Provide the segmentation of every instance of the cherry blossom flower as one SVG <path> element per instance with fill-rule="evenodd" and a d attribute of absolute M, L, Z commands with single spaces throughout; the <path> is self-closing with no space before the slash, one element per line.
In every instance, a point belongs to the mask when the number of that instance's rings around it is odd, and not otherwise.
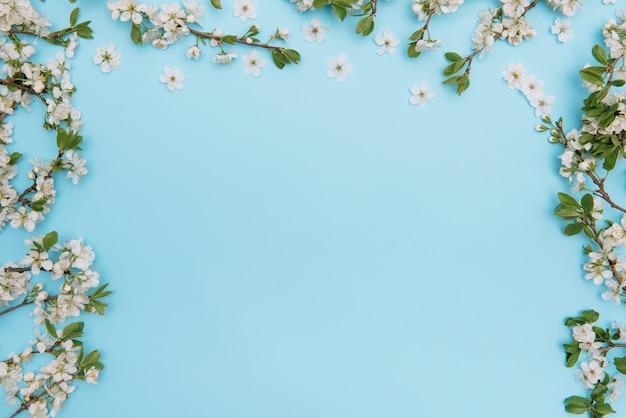
<path fill-rule="evenodd" d="M 256 19 L 256 12 L 258 5 L 254 1 L 250 0 L 236 0 L 234 6 L 234 16 L 238 16 L 240 18 L 241 22 L 245 22 L 249 19 Z"/>
<path fill-rule="evenodd" d="M 186 80 L 182 73 L 180 69 L 176 68 L 165 67 L 164 72 L 159 79 L 162 83 L 166 83 L 169 91 L 174 91 L 177 89 L 179 90 L 183 88 L 183 84 Z"/>
<path fill-rule="evenodd" d="M 117 51 L 115 45 L 109 44 L 106 48 L 102 47 L 98 47 L 96 54 L 93 59 L 93 63 L 100 65 L 101 72 L 108 73 L 112 70 L 111 69 L 119 67 L 120 63 L 121 53 Z"/>
<path fill-rule="evenodd" d="M 340 82 L 345 82 L 347 75 L 352 74 L 352 67 L 347 61 L 347 55 L 342 53 L 338 55 L 336 59 L 330 58 L 327 61 L 329 68 L 327 72 L 327 78 L 336 78 Z"/>
<path fill-rule="evenodd" d="M 313 42 L 321 43 L 324 41 L 326 33 L 328 32 L 328 28 L 322 25 L 321 21 L 317 18 L 312 18 L 309 24 L 302 25 L 302 30 L 305 35 L 305 41 L 310 43 Z"/>
<path fill-rule="evenodd" d="M 573 36 L 573 32 L 571 28 L 571 20 L 566 18 L 564 19 L 556 18 L 553 25 L 551 27 L 551 32 L 557 35 L 558 41 L 563 43 L 572 38 Z"/>
<path fill-rule="evenodd" d="M 241 59 L 245 66 L 244 69 L 244 73 L 253 75 L 255 77 L 260 77 L 262 67 L 267 64 L 267 60 L 259 55 L 257 49 L 253 49 L 249 55 L 244 55 Z"/>
<path fill-rule="evenodd" d="M 414 105 L 418 105 L 420 107 L 424 107 L 427 101 L 428 101 L 435 97 L 434 93 L 426 82 L 423 82 L 419 85 L 415 85 L 410 88 L 411 96 L 409 99 L 410 104 Z"/>
<path fill-rule="evenodd" d="M 399 39 L 395 38 L 392 32 L 388 30 L 385 30 L 382 35 L 375 36 L 375 40 L 376 44 L 380 46 L 376 51 L 380 56 L 386 52 L 393 55 L 400 42 Z"/>

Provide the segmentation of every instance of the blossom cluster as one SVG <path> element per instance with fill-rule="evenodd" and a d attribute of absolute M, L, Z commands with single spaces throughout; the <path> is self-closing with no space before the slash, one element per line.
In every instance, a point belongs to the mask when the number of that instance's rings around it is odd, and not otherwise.
<path fill-rule="evenodd" d="M 434 15 L 439 15 L 453 13 L 463 4 L 464 0 L 413 0 L 412 9 L 413 13 L 418 17 L 418 20 L 425 22 L 423 26 L 412 34 L 410 38 L 410 42 L 408 48 L 408 55 L 414 58 L 418 56 L 423 52 L 430 51 L 439 47 L 443 44 L 441 39 L 432 39 L 430 33 L 429 27 L 431 20 Z"/>
<path fill-rule="evenodd" d="M 22 308 L 32 306 L 31 315 L 38 326 L 35 331 L 35 337 L 20 354 L 10 353 L 7 360 L 0 361 L 0 383 L 10 404 L 19 404 L 15 415 L 22 411 L 27 411 L 31 417 L 42 417 L 55 416 L 76 387 L 72 384 L 74 380 L 84 380 L 90 383 L 97 383 L 99 371 L 102 367 L 97 350 L 84 357 L 83 344 L 76 339 L 82 335 L 83 326 L 81 322 L 72 323 L 61 329 L 56 329 L 54 324 L 61 324 L 72 318 L 78 317 L 81 312 L 97 312 L 102 315 L 107 305 L 101 300 L 112 292 L 106 290 L 107 285 L 99 285 L 99 275 L 92 267 L 95 255 L 91 247 L 83 243 L 82 239 L 74 239 L 58 244 L 58 236 L 55 231 L 25 241 L 30 248 L 19 264 L 10 262 L 0 268 L 0 317 Z M 48 354 L 53 358 L 40 368 L 38 373 L 26 370 L 27 362 L 37 354 Z M 51 288 L 49 281 L 59 283 L 57 290 Z M 43 280 L 46 275 L 50 280 Z"/>
<path fill-rule="evenodd" d="M 70 27 L 51 33 L 49 20 L 37 12 L 27 0 L 7 0 L 0 9 L 0 58 L 4 63 L 0 70 L 0 230 L 8 223 L 14 228 L 23 227 L 30 232 L 47 214 L 56 197 L 53 173 L 65 172 L 75 185 L 87 171 L 84 160 L 77 151 L 82 138 L 79 133 L 83 124 L 80 111 L 72 105 L 72 96 L 76 90 L 71 79 L 67 58 L 73 57 L 78 44 L 78 37 L 89 38 L 92 34 L 87 22 L 77 23 L 78 7 L 70 15 Z M 57 155 L 49 159 L 36 159 L 31 161 L 32 169 L 26 174 L 32 185 L 19 192 L 11 182 L 17 175 L 17 163 L 23 155 L 18 152 L 9 152 L 8 146 L 13 143 L 13 124 L 6 119 L 20 108 L 29 111 L 34 100 L 39 100 L 45 108 L 43 128 L 57 131 Z M 38 36 L 63 47 L 65 51 L 44 63 L 31 61 L 36 51 L 35 46 Z"/>
<path fill-rule="evenodd" d="M 563 345 L 566 353 L 566 363 L 567 367 L 573 367 L 580 362 L 580 367 L 574 372 L 585 388 L 592 390 L 589 398 L 571 396 L 565 400 L 565 407 L 568 412 L 579 414 L 589 412 L 592 417 L 600 417 L 615 412 L 611 406 L 622 398 L 623 383 L 620 374 L 626 373 L 626 357 L 617 357 L 613 359 L 612 366 L 607 354 L 613 349 L 626 347 L 626 330 L 622 324 L 614 322 L 611 328 L 602 328 L 593 324 L 599 319 L 599 314 L 591 310 L 581 312 L 582 316 L 566 318 L 565 325 L 571 329 L 572 340 L 568 343 Z"/>
<path fill-rule="evenodd" d="M 211 31 L 201 31 L 205 9 L 200 6 L 197 0 L 188 0 L 183 3 L 184 7 L 177 3 L 157 5 L 144 3 L 140 4 L 133 0 L 120 0 L 116 2 L 109 2 L 108 7 L 113 19 L 131 23 L 130 37 L 135 44 L 151 44 L 158 49 L 166 49 L 171 45 L 182 40 L 191 35 L 195 38 L 195 43 L 188 47 L 186 54 L 188 58 L 198 60 L 202 53 L 200 45 L 208 44 L 219 49 L 212 59 L 215 64 L 231 64 L 239 55 L 228 47 L 237 44 L 249 46 L 256 46 L 270 51 L 274 63 L 279 69 L 288 64 L 297 64 L 300 60 L 300 56 L 296 51 L 269 44 L 276 40 L 286 40 L 289 35 L 289 31 L 285 29 L 277 29 L 271 36 L 267 42 L 261 42 L 257 37 L 260 32 L 260 25 L 254 24 L 241 36 L 224 34 L 222 30 L 218 28 Z M 242 22 L 256 18 L 257 4 L 249 0 L 238 0 L 234 6 L 234 15 L 240 17 Z M 252 52 L 246 59 L 246 73 L 257 75 L 266 60 L 255 57 L 258 52 Z"/>

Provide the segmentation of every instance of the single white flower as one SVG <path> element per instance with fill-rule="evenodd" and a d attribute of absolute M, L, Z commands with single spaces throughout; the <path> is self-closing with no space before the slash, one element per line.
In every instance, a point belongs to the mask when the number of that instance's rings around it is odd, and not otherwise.
<path fill-rule="evenodd" d="M 429 87 L 428 83 L 423 82 L 419 85 L 415 85 L 410 88 L 411 96 L 409 99 L 410 104 L 417 105 L 421 107 L 424 107 L 427 101 L 428 101 L 435 97 L 434 93 Z"/>
<path fill-rule="evenodd" d="M 529 101 L 531 105 L 535 108 L 535 116 L 540 117 L 543 115 L 549 115 L 552 110 L 551 106 L 554 101 L 554 96 L 539 95 L 539 96 Z"/>
<path fill-rule="evenodd" d="M 183 88 L 183 84 L 186 80 L 182 73 L 180 69 L 176 68 L 165 67 L 164 72 L 159 79 L 162 83 L 166 83 L 168 90 L 173 91 L 177 89 L 179 90 Z"/>
<path fill-rule="evenodd" d="M 256 12 L 258 5 L 254 1 L 250 0 L 236 0 L 234 6 L 234 16 L 238 16 L 242 22 L 246 22 L 249 19 L 256 19 Z"/>
<path fill-rule="evenodd" d="M 255 77 L 260 77 L 262 67 L 267 64 L 267 60 L 260 56 L 257 49 L 253 49 L 249 55 L 244 55 L 241 59 L 245 66 L 244 69 L 244 73 L 253 75 Z"/>
<path fill-rule="evenodd" d="M 313 42 L 321 43 L 324 41 L 326 33 L 328 32 L 328 28 L 322 25 L 321 21 L 317 18 L 313 18 L 308 25 L 306 24 L 302 26 L 302 30 L 305 35 L 305 41 L 310 43 Z"/>
<path fill-rule="evenodd" d="M 506 82 L 509 89 L 514 89 L 521 90 L 526 83 L 527 76 L 525 67 L 521 64 L 509 64 L 506 70 L 501 73 L 503 77 Z"/>
<path fill-rule="evenodd" d="M 192 58 L 196 60 L 198 60 L 201 54 L 201 52 L 198 46 L 197 45 L 193 45 L 187 49 L 186 54 L 187 58 Z"/>
<path fill-rule="evenodd" d="M 375 40 L 376 44 L 380 46 L 376 51 L 380 56 L 386 52 L 392 55 L 395 53 L 396 49 L 399 45 L 400 42 L 399 39 L 395 38 L 392 32 L 388 30 L 385 30 L 382 35 L 375 36 Z"/>
<path fill-rule="evenodd" d="M 551 27 L 551 32 L 557 36 L 558 41 L 563 43 L 572 38 L 573 36 L 573 32 L 571 26 L 571 20 L 566 18 L 562 19 L 556 18 L 553 25 Z"/>
<path fill-rule="evenodd" d="M 345 82 L 347 75 L 352 74 L 352 67 L 347 61 L 347 56 L 343 53 L 338 55 L 336 59 L 330 58 L 327 61 L 329 68 L 327 72 L 327 78 L 336 78 L 340 82 Z"/>
<path fill-rule="evenodd" d="M 93 62 L 100 65 L 101 72 L 108 73 L 112 70 L 111 69 L 119 67 L 120 63 L 121 53 L 117 51 L 115 45 L 109 44 L 106 48 L 102 47 L 98 47 L 96 54 L 93 59 Z"/>

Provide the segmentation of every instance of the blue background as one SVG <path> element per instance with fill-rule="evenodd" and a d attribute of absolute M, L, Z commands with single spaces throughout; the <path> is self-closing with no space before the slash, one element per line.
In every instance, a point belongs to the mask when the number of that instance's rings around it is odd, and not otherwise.
<path fill-rule="evenodd" d="M 521 93 L 508 90 L 500 75 L 509 63 L 521 63 L 545 83 L 544 90 L 556 97 L 553 115 L 564 115 L 567 129 L 577 127 L 585 91 L 579 84 L 578 69 L 591 60 L 590 48 L 601 41 L 601 27 L 617 8 L 592 0 L 573 18 L 574 38 L 563 45 L 549 32 L 556 14 L 542 4 L 528 14 L 539 35 L 518 48 L 497 42 L 494 54 L 474 63 L 471 88 L 461 97 L 440 83 L 445 51 L 469 53 L 478 12 L 497 1 L 468 0 L 455 14 L 433 18 L 431 32 L 445 41 L 442 49 L 412 61 L 405 56 L 405 39 L 420 26 L 406 1 L 382 2 L 372 37 L 354 35 L 355 18 L 342 23 L 327 11 L 301 14 L 287 1 L 259 2 L 258 19 L 243 24 L 233 15 L 230 1 L 219 12 L 206 5 L 205 28 L 240 34 L 257 22 L 267 37 L 279 26 L 291 29 L 288 46 L 302 52 L 302 64 L 279 70 L 268 64 L 258 79 L 244 74 L 241 60 L 223 68 L 210 62 L 213 49 L 205 48 L 199 63 L 184 58 L 192 39 L 163 51 L 131 44 L 127 24 L 112 20 L 104 3 L 81 2 L 81 19 L 91 19 L 96 39 L 82 42 L 72 63 L 76 107 L 84 113 L 84 153 L 90 171 L 78 188 L 59 178 L 57 202 L 36 233 L 57 229 L 64 240 L 80 236 L 97 251 L 96 269 L 115 292 L 105 317 L 87 317 L 85 344 L 101 350 L 106 368 L 97 386 L 81 384 L 60 415 L 64 417 L 368 418 L 449 417 L 566 418 L 562 398 L 585 392 L 571 370 L 565 368 L 561 345 L 570 337 L 562 319 L 589 307 L 599 310 L 607 321 L 624 317 L 619 308 L 600 299 L 601 289 L 583 280 L 582 238 L 565 238 L 560 221 L 552 215 L 557 193 L 569 187 L 558 174 L 560 150 L 532 130 L 537 120 Z M 32 112 L 15 115 L 16 149 L 38 150 L 45 136 L 53 152 L 53 138 L 38 129 L 43 109 L 35 105 Z M 22 313 L 5 318 L 0 326 L 2 351 L 18 350 L 32 334 L 32 321 Z M 20 260 L 27 248 L 19 244 L 32 234 L 7 228 L 0 235 L 3 261 Z M 113 42 L 122 53 L 120 68 L 104 75 L 92 61 L 96 48 Z M 354 69 L 344 85 L 326 77 L 326 59 L 345 52 Z M 323 44 L 306 44 L 300 27 L 316 15 L 330 29 Z M 373 36 L 389 28 L 402 42 L 395 56 L 377 56 Z M 157 79 L 165 66 L 181 68 L 187 79 L 184 89 L 171 94 Z M 427 81 L 437 96 L 423 108 L 408 104 L 410 86 Z M 56 27 L 64 26 L 73 4 L 39 3 Z M 617 404 L 618 416 L 626 416 L 626 406 Z M 0 415 L 13 410 L 3 404 Z"/>

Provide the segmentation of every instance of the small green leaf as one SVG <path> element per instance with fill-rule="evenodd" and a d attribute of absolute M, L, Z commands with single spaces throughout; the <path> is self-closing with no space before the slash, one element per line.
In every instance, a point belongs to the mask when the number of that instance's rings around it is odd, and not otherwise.
<path fill-rule="evenodd" d="M 460 96 L 463 92 L 469 88 L 470 84 L 469 76 L 467 74 L 463 74 L 456 82 L 457 86 L 456 93 Z"/>
<path fill-rule="evenodd" d="M 593 212 L 594 204 L 594 200 L 592 195 L 590 194 L 585 194 L 581 200 L 582 207 L 585 213 L 589 215 Z"/>
<path fill-rule="evenodd" d="M 422 36 L 424 32 L 424 30 L 422 29 L 420 29 L 416 31 L 409 37 L 409 40 L 414 41 L 415 41 L 419 40 Z"/>
<path fill-rule="evenodd" d="M 141 29 L 139 25 L 133 23 L 131 26 L 131 30 L 130 35 L 132 41 L 136 44 L 141 44 L 143 43 Z"/>
<path fill-rule="evenodd" d="M 592 49 L 592 54 L 595 59 L 600 63 L 604 65 L 608 65 L 608 62 L 606 52 L 602 46 L 596 44 Z"/>
<path fill-rule="evenodd" d="M 42 241 L 44 248 L 46 251 L 48 250 L 58 242 L 58 233 L 55 231 L 51 231 L 43 237 Z"/>
<path fill-rule="evenodd" d="M 444 67 L 443 74 L 445 76 L 450 76 L 457 73 L 459 71 L 465 66 L 465 62 L 464 60 L 460 60 L 449 64 L 445 69 Z"/>
<path fill-rule="evenodd" d="M 597 85 L 604 85 L 604 73 L 606 69 L 605 67 L 597 66 L 591 66 L 580 70 L 580 74 L 582 78 L 590 83 Z"/>
<path fill-rule="evenodd" d="M 74 26 L 76 24 L 79 13 L 79 8 L 77 7 L 73 9 L 70 15 L 69 22 L 70 26 Z"/>
<path fill-rule="evenodd" d="M 587 398 L 576 396 L 572 396 L 564 399 L 565 409 L 566 411 L 573 414 L 583 414 L 588 411 L 589 407 L 589 402 Z"/>
<path fill-rule="evenodd" d="M 371 34 L 374 29 L 375 24 L 374 23 L 374 17 L 372 16 L 367 16 L 363 18 L 357 23 L 356 30 L 357 35 L 358 34 L 362 34 L 364 36 Z"/>
<path fill-rule="evenodd" d="M 48 319 L 45 319 L 44 322 L 47 331 L 54 339 L 58 338 L 58 335 L 55 328 Z"/>
<path fill-rule="evenodd" d="M 417 42 L 412 42 L 408 44 L 407 51 L 407 55 L 411 58 L 417 58 L 420 54 L 421 56 L 421 51 L 417 51 L 415 47 L 416 47 Z"/>
<path fill-rule="evenodd" d="M 211 0 L 211 4 L 214 8 L 218 9 L 222 9 L 221 0 Z"/>
<path fill-rule="evenodd" d="M 458 54 L 454 52 L 448 52 L 444 54 L 445 58 L 445 59 L 451 62 L 456 62 L 462 60 L 464 60 L 464 58 Z"/>
<path fill-rule="evenodd" d="M 331 3 L 331 7 L 332 7 L 334 13 L 338 16 L 341 21 L 343 21 L 347 15 L 347 9 L 343 7 L 339 6 L 334 3 Z"/>
<path fill-rule="evenodd" d="M 619 148 L 615 147 L 609 154 L 605 159 L 604 163 L 603 164 L 603 168 L 608 171 L 613 170 L 616 164 L 619 154 Z"/>
<path fill-rule="evenodd" d="M 566 208 L 571 209 L 578 209 L 581 207 L 580 206 L 577 200 L 571 196 L 566 193 L 560 192 L 557 195 L 557 196 L 562 205 Z"/>
<path fill-rule="evenodd" d="M 13 165 L 17 163 L 17 161 L 24 155 L 18 152 L 14 152 L 10 154 L 10 156 L 9 165 Z"/>
<path fill-rule="evenodd" d="M 580 222 L 576 222 L 568 225 L 564 228 L 564 233 L 568 236 L 573 236 L 578 234 L 583 231 L 584 225 L 584 224 Z"/>
<path fill-rule="evenodd" d="M 583 319 L 588 323 L 592 323 L 596 322 L 599 318 L 600 317 L 599 313 L 593 310 L 586 310 L 581 313 Z"/>
<path fill-rule="evenodd" d="M 613 410 L 610 404 L 606 403 L 602 403 L 600 404 L 596 404 L 593 408 L 593 410 L 602 416 L 603 416 L 617 412 Z"/>
<path fill-rule="evenodd" d="M 75 322 L 71 323 L 64 327 L 62 335 L 64 340 L 79 338 L 83 335 L 84 323 L 82 322 Z"/>

